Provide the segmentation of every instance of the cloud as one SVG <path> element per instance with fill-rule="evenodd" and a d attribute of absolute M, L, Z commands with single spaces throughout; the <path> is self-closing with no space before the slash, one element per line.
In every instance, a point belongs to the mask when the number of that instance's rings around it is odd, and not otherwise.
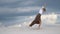
<path fill-rule="evenodd" d="M 35 7 L 37 6 L 33 7 L 27 7 L 21 8 L 17 8 L 18 11 L 24 11 L 22 12 L 28 11 L 26 12 L 30 11 L 37 10 L 41 7 Z"/>
<path fill-rule="evenodd" d="M 28 0 L 24 2 L 19 3 L 22 5 L 30 5 L 35 4 L 35 1 L 31 0 Z"/>
<path fill-rule="evenodd" d="M 39 10 L 41 6 L 39 6 L 39 0 L 0 0 L 0 4 L 1 2 L 0 7 L 0 15 L 3 15 L 1 14 L 6 15 L 4 14 L 8 15 L 11 14 L 9 15 L 14 14 L 14 15 L 25 14 L 20 12 L 26 12 L 27 15 L 27 12 L 31 11 L 29 12 L 34 11 L 38 11 Z M 40 2 L 41 2 L 41 1 L 40 0 Z"/>
<path fill-rule="evenodd" d="M 11 8 L 6 8 L 2 7 L 4 8 L 0 8 L 0 15 L 5 15 L 14 14 L 15 15 L 16 14 L 20 14 L 26 12 L 24 13 L 28 12 L 37 11 L 41 8 L 36 6 L 34 7 L 23 7 Z"/>
<path fill-rule="evenodd" d="M 11 14 L 18 13 L 31 11 L 39 9 L 39 7 L 37 6 L 28 6 L 31 4 L 35 4 L 35 1 L 33 0 L 34 1 L 30 0 L 24 0 L 26 1 L 22 0 L 0 0 L 0 14 Z M 22 7 L 23 6 L 25 7 Z"/>
<path fill-rule="evenodd" d="M 36 1 L 30 0 L 0 0 L 0 7 L 11 7 L 9 8 L 21 7 L 31 6 L 36 3 Z"/>

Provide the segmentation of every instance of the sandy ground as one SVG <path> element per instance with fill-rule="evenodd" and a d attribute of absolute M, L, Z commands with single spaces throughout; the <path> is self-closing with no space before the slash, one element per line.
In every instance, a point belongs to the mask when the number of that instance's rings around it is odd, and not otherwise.
<path fill-rule="evenodd" d="M 40 29 L 34 28 L 36 27 L 32 28 L 26 26 L 22 27 L 14 27 L 8 26 L 10 27 L 0 27 L 0 34 L 60 34 L 60 27 L 41 27 Z"/>

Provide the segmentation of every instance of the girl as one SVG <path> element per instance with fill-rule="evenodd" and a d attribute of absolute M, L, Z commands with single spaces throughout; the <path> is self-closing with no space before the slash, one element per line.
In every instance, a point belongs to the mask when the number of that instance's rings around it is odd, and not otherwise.
<path fill-rule="evenodd" d="M 36 16 L 35 18 L 29 26 L 31 27 L 35 24 L 36 24 L 40 25 L 37 27 L 40 28 L 41 24 L 41 14 L 46 11 L 46 9 L 43 5 L 39 12 Z"/>

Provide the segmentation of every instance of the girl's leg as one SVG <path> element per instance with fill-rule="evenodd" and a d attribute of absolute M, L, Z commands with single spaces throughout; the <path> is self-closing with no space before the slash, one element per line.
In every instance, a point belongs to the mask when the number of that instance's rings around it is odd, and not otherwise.
<path fill-rule="evenodd" d="M 38 21 L 40 22 L 38 25 L 39 25 L 38 28 L 39 30 L 41 27 L 41 22 L 42 21 Z"/>

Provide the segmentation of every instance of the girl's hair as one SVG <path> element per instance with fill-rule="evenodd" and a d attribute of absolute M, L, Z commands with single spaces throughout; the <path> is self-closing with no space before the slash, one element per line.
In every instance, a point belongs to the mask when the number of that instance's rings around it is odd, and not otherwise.
<path fill-rule="evenodd" d="M 44 8 L 41 9 L 44 11 L 46 11 L 46 9 Z"/>

